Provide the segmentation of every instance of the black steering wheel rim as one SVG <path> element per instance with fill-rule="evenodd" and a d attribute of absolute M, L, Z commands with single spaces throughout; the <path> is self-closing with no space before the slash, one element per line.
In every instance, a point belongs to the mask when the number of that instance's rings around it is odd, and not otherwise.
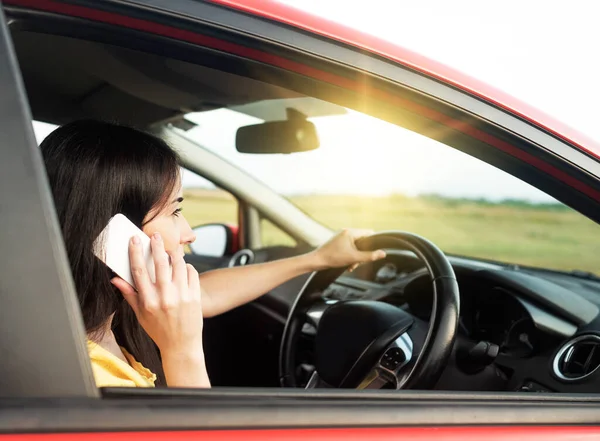
<path fill-rule="evenodd" d="M 412 233 L 399 231 L 385 231 L 359 240 L 356 245 L 360 250 L 369 251 L 380 249 L 395 249 L 412 251 L 423 261 L 431 276 L 433 288 L 433 306 L 429 323 L 429 329 L 423 346 L 402 388 L 415 388 L 426 389 L 432 387 L 438 380 L 450 356 L 457 332 L 460 306 L 460 298 L 458 284 L 452 266 L 444 254 L 435 244 L 420 236 Z M 282 387 L 297 387 L 295 371 L 295 349 L 299 333 L 306 320 L 305 314 L 308 308 L 320 296 L 321 290 L 333 283 L 347 268 L 333 268 L 313 273 L 300 291 L 289 313 L 284 330 L 280 349 L 279 366 L 280 379 Z"/>

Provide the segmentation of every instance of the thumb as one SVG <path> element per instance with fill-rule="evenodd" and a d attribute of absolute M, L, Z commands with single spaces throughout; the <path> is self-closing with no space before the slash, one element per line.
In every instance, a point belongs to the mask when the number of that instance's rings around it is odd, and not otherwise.
<path fill-rule="evenodd" d="M 111 283 L 116 287 L 117 287 L 122 294 L 125 299 L 135 312 L 137 310 L 138 294 L 134 288 L 127 282 L 121 278 L 117 277 L 111 278 Z"/>
<path fill-rule="evenodd" d="M 386 257 L 386 255 L 385 251 L 381 250 L 375 250 L 377 251 L 367 252 L 362 252 L 362 254 L 364 258 L 363 262 L 376 261 L 382 259 Z"/>

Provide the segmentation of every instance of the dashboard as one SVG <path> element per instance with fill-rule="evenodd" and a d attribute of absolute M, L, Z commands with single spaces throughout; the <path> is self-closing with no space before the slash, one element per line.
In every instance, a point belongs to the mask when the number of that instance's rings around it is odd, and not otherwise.
<path fill-rule="evenodd" d="M 599 319 L 600 283 L 576 278 L 560 273 L 519 268 L 449 256 L 460 286 L 461 304 L 458 335 L 452 359 L 435 389 L 448 390 L 461 390 L 541 392 L 600 392 L 600 323 Z M 434 294 L 430 276 L 419 260 L 411 252 L 393 251 L 385 260 L 360 266 L 352 273 L 346 272 L 321 293 L 324 303 L 358 299 L 378 300 L 405 309 L 418 319 L 427 322 L 431 313 Z M 496 356 L 487 363 L 473 363 L 464 355 L 478 344 L 490 345 L 496 349 Z"/>

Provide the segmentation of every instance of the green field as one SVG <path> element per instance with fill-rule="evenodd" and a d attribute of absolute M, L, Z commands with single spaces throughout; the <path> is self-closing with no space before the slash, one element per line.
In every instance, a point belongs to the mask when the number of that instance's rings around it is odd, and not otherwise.
<path fill-rule="evenodd" d="M 560 204 L 531 204 L 520 201 L 491 202 L 443 198 L 433 196 L 412 198 L 399 195 L 386 197 L 313 195 L 292 197 L 291 201 L 319 221 L 335 230 L 346 227 L 369 228 L 376 230 L 398 229 L 417 233 L 430 239 L 446 252 L 519 264 L 566 270 L 578 269 L 600 273 L 600 226 Z M 234 199 L 224 192 L 195 189 L 187 189 L 185 193 L 184 211 L 190 224 L 197 225 L 209 222 L 237 222 L 237 206 Z M 289 239 L 270 224 L 263 227 L 263 243 L 268 244 L 289 243 Z"/>

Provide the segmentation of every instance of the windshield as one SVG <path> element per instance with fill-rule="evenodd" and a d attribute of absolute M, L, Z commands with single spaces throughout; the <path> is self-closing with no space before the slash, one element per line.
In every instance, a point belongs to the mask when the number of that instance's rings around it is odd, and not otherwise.
<path fill-rule="evenodd" d="M 308 118 L 315 124 L 321 146 L 316 150 L 290 154 L 247 154 L 238 152 L 235 147 L 236 132 L 239 127 L 264 122 L 260 118 L 229 109 L 219 110 L 191 113 L 185 118 L 198 125 L 184 133 L 187 137 L 231 162 L 282 194 L 313 218 L 334 230 L 346 227 L 369 228 L 377 231 L 395 229 L 413 232 L 430 239 L 448 253 L 523 265 L 562 270 L 577 269 L 600 273 L 600 231 L 597 224 L 526 183 L 490 165 L 431 139 L 378 119 L 351 110 L 331 115 Z M 185 187 L 204 187 L 205 181 L 196 179 L 192 174 L 184 174 Z"/>

